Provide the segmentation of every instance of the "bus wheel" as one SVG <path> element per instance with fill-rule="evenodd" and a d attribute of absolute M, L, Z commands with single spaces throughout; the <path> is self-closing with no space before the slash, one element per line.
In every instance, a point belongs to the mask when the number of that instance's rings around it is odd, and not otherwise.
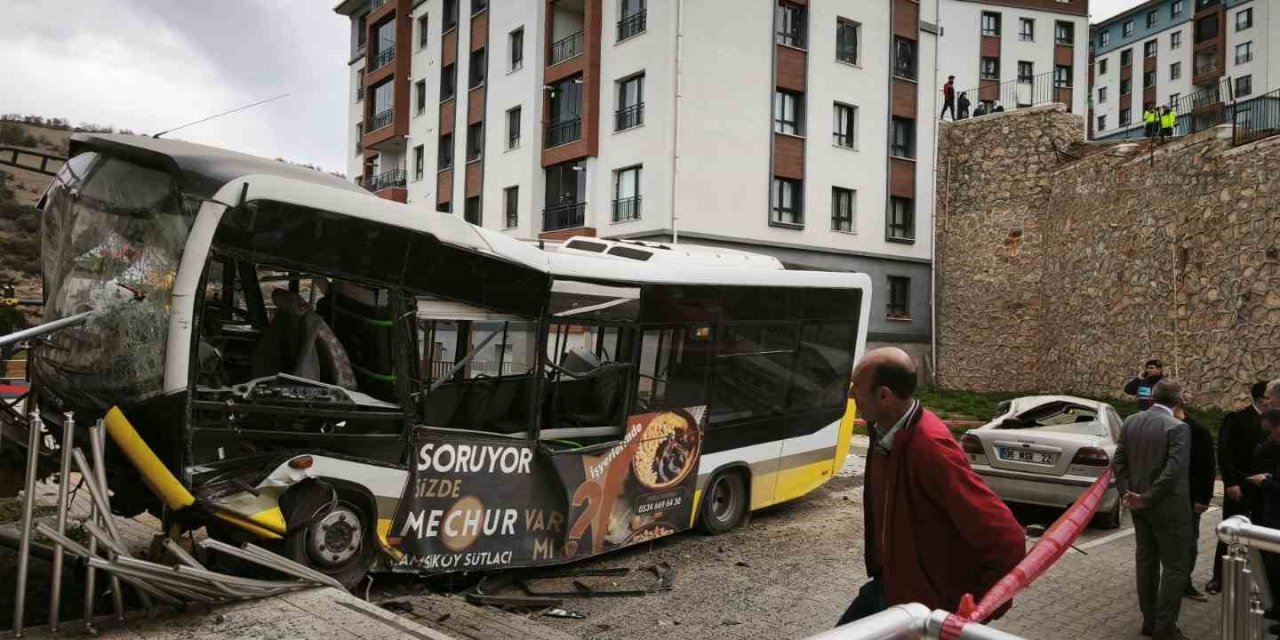
<path fill-rule="evenodd" d="M 356 587 L 367 574 L 375 555 L 372 521 L 367 512 L 343 495 L 328 514 L 313 518 L 306 528 L 288 537 L 284 544 L 285 554 L 290 558 L 335 578 L 350 590 Z"/>
<path fill-rule="evenodd" d="M 700 511 L 700 522 L 703 529 L 711 535 L 718 535 L 730 531 L 742 522 L 748 507 L 747 485 L 743 472 L 730 470 L 718 474 L 711 479 L 703 495 Z"/>

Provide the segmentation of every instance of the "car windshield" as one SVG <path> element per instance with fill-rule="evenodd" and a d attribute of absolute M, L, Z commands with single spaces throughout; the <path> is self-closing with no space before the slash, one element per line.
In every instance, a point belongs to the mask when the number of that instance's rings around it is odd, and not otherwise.
<path fill-rule="evenodd" d="M 54 333 L 36 360 L 40 378 L 55 390 L 75 393 L 102 405 L 141 401 L 160 393 L 163 383 L 164 359 L 173 284 L 193 216 L 184 207 L 171 175 L 115 158 L 85 152 L 69 160 L 55 180 L 43 212 L 42 243 L 46 322 L 93 310 L 98 312 L 84 325 Z"/>
<path fill-rule="evenodd" d="M 1057 433 L 1105 437 L 1109 435 L 1104 423 L 1099 420 L 1097 411 L 1080 405 L 1065 403 L 1050 403 L 1023 412 L 1000 423 L 998 429 L 1034 430 L 1040 432 Z"/>

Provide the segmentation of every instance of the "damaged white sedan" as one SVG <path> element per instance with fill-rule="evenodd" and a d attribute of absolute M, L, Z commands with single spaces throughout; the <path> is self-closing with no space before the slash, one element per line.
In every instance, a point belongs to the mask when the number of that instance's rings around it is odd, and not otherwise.
<path fill-rule="evenodd" d="M 964 434 L 961 443 L 972 467 L 1002 499 L 1008 502 L 1063 508 L 1070 506 L 1110 466 L 1119 438 L 1122 419 L 1109 404 L 1071 396 L 1027 396 L 1001 403 L 992 422 Z M 1093 522 L 1104 528 L 1120 527 L 1121 504 L 1114 483 L 1105 493 Z"/>

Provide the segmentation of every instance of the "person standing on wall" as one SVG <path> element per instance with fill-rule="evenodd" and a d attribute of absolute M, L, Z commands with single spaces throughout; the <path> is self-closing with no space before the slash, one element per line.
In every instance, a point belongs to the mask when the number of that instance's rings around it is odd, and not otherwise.
<path fill-rule="evenodd" d="M 1152 407 L 1152 391 L 1155 385 L 1164 377 L 1162 363 L 1157 359 L 1149 359 L 1144 365 L 1142 374 L 1134 378 L 1127 383 L 1123 390 L 1126 395 L 1137 397 L 1138 409 L 1143 412 Z"/>
<path fill-rule="evenodd" d="M 1212 501 L 1216 476 L 1213 436 L 1209 429 L 1188 415 L 1182 403 L 1174 410 L 1174 417 L 1188 425 L 1191 440 L 1189 471 L 1189 484 L 1192 512 L 1189 554 L 1188 574 L 1193 573 L 1198 553 L 1201 515 L 1207 511 Z M 1183 596 L 1196 601 L 1205 602 L 1209 599 L 1194 587 L 1189 578 Z"/>
<path fill-rule="evenodd" d="M 1220 427 L 1217 448 L 1218 464 L 1225 489 L 1222 516 L 1224 520 L 1235 515 L 1243 515 L 1253 518 L 1259 505 L 1259 493 L 1255 486 L 1244 481 L 1255 471 L 1252 463 L 1254 452 L 1267 436 L 1259 424 L 1259 417 L 1262 412 L 1267 382 L 1255 382 L 1250 389 L 1250 405 L 1225 415 Z M 1219 540 L 1214 557 L 1212 578 L 1205 588 L 1208 593 L 1215 594 L 1221 592 L 1222 558 L 1227 553 L 1227 545 Z"/>
<path fill-rule="evenodd" d="M 1167 139 L 1172 137 L 1174 129 L 1176 125 L 1177 115 L 1176 111 L 1171 107 L 1164 107 L 1160 117 L 1160 133 L 1162 138 Z"/>
<path fill-rule="evenodd" d="M 1137 594 L 1143 619 L 1141 632 L 1157 640 L 1186 640 L 1177 625 L 1183 595 L 1190 576 L 1190 558 L 1187 552 L 1191 537 L 1192 515 L 1189 477 L 1190 431 L 1188 426 L 1174 417 L 1174 409 L 1181 403 L 1182 387 L 1172 380 L 1159 380 L 1152 391 L 1152 407 L 1124 420 L 1114 459 L 1116 485 L 1125 507 L 1131 511 L 1135 528 Z"/>
<path fill-rule="evenodd" d="M 946 114 L 950 109 L 952 121 L 956 121 L 956 102 L 954 84 L 955 75 L 951 75 L 947 80 L 942 89 L 943 95 L 943 107 L 940 115 L 940 119 L 945 119 Z"/>
<path fill-rule="evenodd" d="M 842 625 L 880 612 L 891 606 L 916 602 L 933 609 L 955 610 L 965 593 L 979 598 L 1025 557 L 1025 531 L 1001 499 L 974 473 L 956 440 L 943 422 L 914 398 L 918 375 L 910 356 L 899 348 L 880 348 L 867 353 L 854 370 L 851 389 L 860 413 L 867 422 L 872 445 L 868 453 L 863 506 L 866 569 L 870 578 L 836 624 Z M 997 618 L 1007 610 L 1007 605 L 995 613 Z"/>
<path fill-rule="evenodd" d="M 971 102 L 967 96 L 967 92 L 962 92 L 959 97 L 957 102 L 958 110 L 956 120 L 960 120 L 967 119 L 970 115 L 970 110 Z"/>

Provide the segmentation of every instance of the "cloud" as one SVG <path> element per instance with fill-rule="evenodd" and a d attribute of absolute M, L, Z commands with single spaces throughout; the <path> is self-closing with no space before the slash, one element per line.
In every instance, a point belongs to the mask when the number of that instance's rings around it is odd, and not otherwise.
<path fill-rule="evenodd" d="M 325 3 L 311 0 L 188 2 L 156 0 L 31 0 L 6 2 L 6 19 L 0 22 L 0 58 L 8 62 L 0 111 L 54 116 L 152 133 L 286 92 L 290 97 L 176 132 L 175 137 L 267 156 L 318 164 L 329 170 L 346 170 L 348 23 Z"/>

